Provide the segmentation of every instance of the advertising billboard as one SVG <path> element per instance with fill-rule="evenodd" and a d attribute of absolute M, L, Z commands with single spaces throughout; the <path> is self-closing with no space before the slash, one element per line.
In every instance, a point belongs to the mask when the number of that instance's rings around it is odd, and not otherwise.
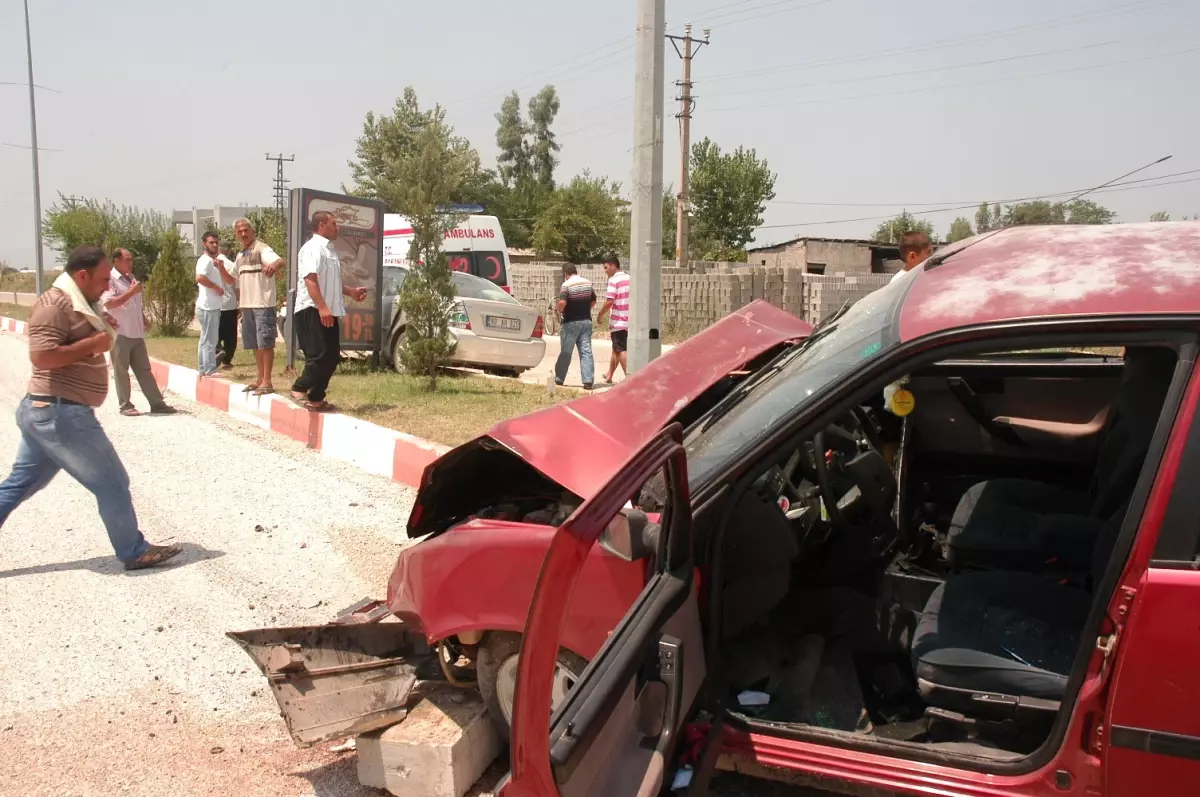
<path fill-rule="evenodd" d="M 291 191 L 291 234 L 289 240 L 290 263 L 287 330 L 289 363 L 293 361 L 293 334 L 291 330 L 291 316 L 297 282 L 297 266 L 299 249 L 312 235 L 311 216 L 320 210 L 332 213 L 339 223 L 339 237 L 332 243 L 340 259 L 343 285 L 348 288 L 367 287 L 367 297 L 361 302 L 345 297 L 346 315 L 340 324 L 341 350 L 379 352 L 382 338 L 382 290 L 384 205 L 378 201 L 304 188 Z"/>

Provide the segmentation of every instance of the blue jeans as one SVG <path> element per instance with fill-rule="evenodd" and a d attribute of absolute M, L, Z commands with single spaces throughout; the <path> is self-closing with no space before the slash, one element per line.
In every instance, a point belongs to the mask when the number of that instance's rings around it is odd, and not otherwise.
<path fill-rule="evenodd" d="M 558 384 L 562 384 L 565 380 L 574 350 L 577 346 L 580 354 L 580 366 L 583 385 L 592 385 L 594 378 L 594 361 L 592 349 L 592 320 L 581 320 L 562 323 L 560 330 L 560 350 L 555 367 L 555 379 Z"/>
<path fill-rule="evenodd" d="M 216 347 L 220 333 L 220 327 L 221 311 L 197 309 L 197 316 L 200 326 L 200 337 L 198 347 L 198 369 L 201 374 L 210 375 L 217 373 Z"/>
<path fill-rule="evenodd" d="M 17 423 L 22 435 L 11 474 L 0 485 L 0 527 L 20 504 L 46 486 L 60 470 L 64 470 L 95 495 L 101 515 L 117 557 L 126 563 L 141 556 L 149 547 L 139 528 L 132 502 L 128 475 L 116 452 L 90 407 L 55 402 L 39 408 L 27 395 L 18 406 Z"/>

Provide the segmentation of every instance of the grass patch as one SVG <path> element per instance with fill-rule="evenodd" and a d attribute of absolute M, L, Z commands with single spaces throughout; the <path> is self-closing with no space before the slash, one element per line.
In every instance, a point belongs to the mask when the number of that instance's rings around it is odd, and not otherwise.
<path fill-rule="evenodd" d="M 456 445 L 478 436 L 498 422 L 549 406 L 575 396 L 575 391 L 560 390 L 551 398 L 544 387 L 509 379 L 488 378 L 455 370 L 448 371 L 439 379 L 437 392 L 426 390 L 427 380 L 397 373 L 391 370 L 371 371 L 365 359 L 343 361 L 331 382 L 329 398 L 341 412 L 426 439 L 450 445 Z M 193 368 L 197 365 L 198 333 L 193 331 L 182 337 L 148 335 L 147 348 L 152 358 Z M 222 376 L 236 382 L 249 383 L 256 374 L 253 353 L 239 348 L 235 354 L 232 370 L 222 372 Z M 284 373 L 286 366 L 286 350 L 281 344 L 276 350 L 274 385 L 279 393 L 286 395 L 295 377 Z M 26 321 L 31 308 L 0 303 L 0 314 Z"/>
<path fill-rule="evenodd" d="M 426 390 L 427 380 L 396 373 L 391 370 L 371 371 L 366 360 L 352 359 L 343 362 L 331 381 L 329 399 L 342 412 L 390 428 L 449 445 L 456 445 L 478 436 L 498 422 L 548 406 L 574 396 L 572 391 L 560 391 L 553 397 L 548 396 L 545 388 L 507 379 L 492 379 L 456 371 L 448 371 L 439 379 L 437 392 Z M 148 336 L 147 346 L 151 357 L 190 367 L 196 367 L 198 335 L 193 332 L 184 337 Z M 235 382 L 248 383 L 256 374 L 252 353 L 239 348 L 235 355 L 232 369 L 221 375 Z M 286 395 L 296 376 L 285 374 L 286 352 L 282 345 L 276 351 L 274 386 L 280 394 Z"/>
<path fill-rule="evenodd" d="M 31 314 L 32 308 L 21 305 L 10 304 L 6 303 L 0 303 L 0 316 L 5 316 L 23 321 L 27 321 Z"/>

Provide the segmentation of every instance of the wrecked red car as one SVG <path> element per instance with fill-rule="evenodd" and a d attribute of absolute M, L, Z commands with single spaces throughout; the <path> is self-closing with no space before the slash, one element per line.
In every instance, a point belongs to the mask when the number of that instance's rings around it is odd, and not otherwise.
<path fill-rule="evenodd" d="M 690 424 L 812 331 L 811 325 L 766 303 L 756 301 L 671 350 L 613 388 L 499 424 L 486 435 L 454 449 L 426 468 L 408 524 L 409 537 L 418 542 L 402 551 L 390 579 L 385 603 L 367 601 L 345 612 L 336 624 L 312 628 L 270 629 L 230 633 L 269 678 L 294 740 L 303 745 L 384 727 L 403 718 L 405 701 L 416 678 L 476 679 L 493 721 L 507 738 L 511 717 L 521 636 L 539 570 L 556 526 L 617 473 L 630 454 L 669 423 Z M 553 691 L 561 700 L 646 583 L 646 564 L 609 549 L 597 548 L 585 562 L 579 599 L 571 603 L 569 628 L 554 676 Z M 468 663 L 465 673 L 451 668 L 461 659 Z"/>
<path fill-rule="evenodd" d="M 1200 224 L 1008 229 L 960 242 L 863 300 L 766 365 L 700 418 L 656 432 L 553 533 L 520 647 L 507 796 L 704 794 L 718 766 L 848 794 L 1177 796 L 1195 794 L 1200 778 L 1200 690 L 1194 685 L 1200 649 L 1200 372 Z M 572 624 L 571 607 L 585 596 L 582 574 L 597 546 L 646 564 L 648 582 L 557 708 L 548 683 Z"/>

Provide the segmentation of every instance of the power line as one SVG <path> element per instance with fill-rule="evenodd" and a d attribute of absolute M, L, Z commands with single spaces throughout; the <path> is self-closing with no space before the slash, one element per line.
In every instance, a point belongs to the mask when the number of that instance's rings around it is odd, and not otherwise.
<path fill-rule="evenodd" d="M 910 208 L 915 207 L 934 207 L 939 209 L 943 206 L 977 202 L 983 200 L 966 200 L 958 199 L 935 202 L 899 202 L 895 201 L 866 203 L 804 201 L 784 200 L 770 200 L 767 204 L 779 204 L 805 206 L 834 207 L 858 207 L 865 208 L 888 207 Z M 1121 182 L 1122 186 L 1129 186 L 1176 177 L 1200 174 L 1200 169 L 1193 169 L 1159 176 Z M 1061 197 L 1077 193 L 1080 189 L 1040 195 L 1033 197 L 1023 197 L 995 200 L 1000 203 L 1009 203 Z"/>
<path fill-rule="evenodd" d="M 931 51 L 961 45 L 1006 38 L 1016 35 L 1067 26 L 1131 13 L 1150 3 L 1154 6 L 1173 5 L 1182 0 L 1136 0 L 1116 6 L 1042 20 L 997 30 L 990 30 L 882 50 L 876 49 L 863 53 L 812 60 L 793 64 L 758 68 L 739 72 L 717 73 L 711 76 L 711 82 L 717 82 L 832 66 L 891 58 L 898 56 Z"/>
<path fill-rule="evenodd" d="M 1192 53 L 1198 51 L 1200 46 L 1181 50 L 1135 58 L 1054 70 L 1038 73 L 979 80 L 902 90 L 842 97 L 807 100 L 798 100 L 793 102 L 717 108 L 710 109 L 710 112 L 720 112 L 758 110 L 854 100 L 897 96 L 966 87 L 975 87 L 1024 79 L 1047 77 L 1102 68 L 1138 63 Z"/>
<path fill-rule="evenodd" d="M 797 89 L 850 84 L 852 83 L 951 71 L 976 67 L 1044 57 L 1054 55 L 1076 52 L 1119 44 L 1118 40 L 1108 41 L 1021 55 L 1016 55 L 971 62 L 898 72 L 893 72 L 829 81 L 822 81 L 802 84 L 725 92 L 709 95 L 713 97 L 740 96 L 751 94 L 790 91 Z"/>
<path fill-rule="evenodd" d="M 875 221 L 893 218 L 895 213 L 849 218 L 780 224 L 762 225 L 755 229 L 786 229 L 800 227 L 837 224 L 866 221 Z M 1114 193 L 1123 191 L 1147 189 L 1200 181 L 1200 176 L 1186 179 L 1159 183 L 1152 185 L 1128 185 L 1119 183 L 1095 192 L 1101 194 Z M 944 207 L 910 212 L 910 215 L 930 215 L 938 213 L 974 209 L 984 200 L 958 206 Z M 997 200 L 993 204 L 1007 204 L 1045 199 L 1066 195 L 1071 192 L 1055 193 L 1010 200 Z"/>
<path fill-rule="evenodd" d="M 29 85 L 26 81 L 18 82 L 0 81 L 0 85 L 7 86 L 17 86 L 26 87 Z M 37 84 L 33 84 L 34 88 L 60 94 L 63 93 L 59 90 Z"/>

